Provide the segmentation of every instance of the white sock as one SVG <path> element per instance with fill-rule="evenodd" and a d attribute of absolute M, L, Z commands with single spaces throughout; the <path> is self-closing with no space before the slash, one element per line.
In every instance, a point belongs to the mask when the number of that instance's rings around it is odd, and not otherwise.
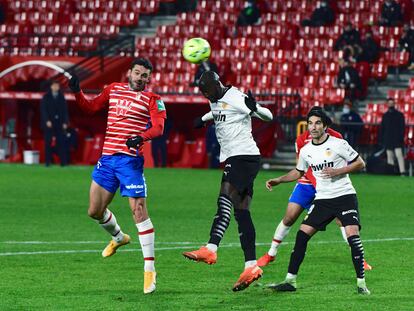
<path fill-rule="evenodd" d="M 286 280 L 293 280 L 297 278 L 297 275 L 289 273 L 287 273 L 286 278 Z"/>
<path fill-rule="evenodd" d="M 251 261 L 246 261 L 245 264 L 245 269 L 249 268 L 250 267 L 255 266 L 257 265 L 257 261 L 255 260 L 249 260 Z"/>
<path fill-rule="evenodd" d="M 106 209 L 101 220 L 98 220 L 98 222 L 102 228 L 112 235 L 113 240 L 117 242 L 117 243 L 121 242 L 124 236 L 124 235 L 117 222 L 115 215 L 108 209 Z"/>
<path fill-rule="evenodd" d="M 348 245 L 348 240 L 346 234 L 345 227 L 341 226 L 342 227 L 339 227 L 343 238 Z"/>
<path fill-rule="evenodd" d="M 209 242 L 206 246 L 209 250 L 215 253 L 217 252 L 218 246 L 214 244 L 210 243 Z"/>
<path fill-rule="evenodd" d="M 277 249 L 289 232 L 291 227 L 289 226 L 284 225 L 283 220 L 282 220 L 277 227 L 275 231 L 271 246 L 268 252 L 269 255 L 271 256 L 275 256 L 277 252 Z"/>
<path fill-rule="evenodd" d="M 141 223 L 136 224 L 138 231 L 139 240 L 141 245 L 142 252 L 144 259 L 144 271 L 155 271 L 155 254 L 154 247 L 155 235 L 153 225 L 149 218 Z"/>

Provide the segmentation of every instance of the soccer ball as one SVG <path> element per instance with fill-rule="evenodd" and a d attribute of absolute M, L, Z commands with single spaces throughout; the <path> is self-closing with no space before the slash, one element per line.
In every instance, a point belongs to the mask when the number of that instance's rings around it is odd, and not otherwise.
<path fill-rule="evenodd" d="M 197 64 L 207 60 L 210 57 L 211 53 L 211 49 L 210 45 L 208 41 L 202 38 L 191 38 L 185 42 L 183 47 L 182 52 L 184 59 L 185 59 L 191 63 Z"/>

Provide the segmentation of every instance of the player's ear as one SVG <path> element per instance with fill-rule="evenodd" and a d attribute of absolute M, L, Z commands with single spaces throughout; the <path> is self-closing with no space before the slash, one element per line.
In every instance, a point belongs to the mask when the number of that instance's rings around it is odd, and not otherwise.
<path fill-rule="evenodd" d="M 129 78 L 131 74 L 131 69 L 129 69 L 126 74 L 127 78 Z"/>

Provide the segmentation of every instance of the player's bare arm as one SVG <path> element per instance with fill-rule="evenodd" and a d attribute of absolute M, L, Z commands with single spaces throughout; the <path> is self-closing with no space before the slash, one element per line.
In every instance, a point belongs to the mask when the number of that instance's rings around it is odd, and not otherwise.
<path fill-rule="evenodd" d="M 324 178 L 330 178 L 335 177 L 340 175 L 344 175 L 350 173 L 361 170 L 365 167 L 365 163 L 362 158 L 359 155 L 358 158 L 354 161 L 348 165 L 344 167 L 335 169 L 330 167 L 325 167 L 327 168 L 323 169 L 322 174 Z"/>
<path fill-rule="evenodd" d="M 270 191 L 272 191 L 272 187 L 275 186 L 279 185 L 281 183 L 286 183 L 294 181 L 298 179 L 304 175 L 304 172 L 296 169 L 294 169 L 282 176 L 272 179 L 267 180 L 266 183 L 266 188 Z"/>

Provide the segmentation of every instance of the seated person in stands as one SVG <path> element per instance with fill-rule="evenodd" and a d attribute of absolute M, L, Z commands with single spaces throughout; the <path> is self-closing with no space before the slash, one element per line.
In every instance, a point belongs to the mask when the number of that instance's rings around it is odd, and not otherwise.
<path fill-rule="evenodd" d="M 360 39 L 360 35 L 358 30 L 354 29 L 352 23 L 349 22 L 345 25 L 343 33 L 340 35 L 335 43 L 334 48 L 336 50 L 342 50 L 347 47 L 348 47 L 352 50 L 354 55 L 357 54 L 360 49 L 361 40 Z"/>
<path fill-rule="evenodd" d="M 346 90 L 347 94 L 346 93 L 347 98 L 351 99 L 352 101 L 356 99 L 357 93 L 362 91 L 362 86 L 358 71 L 353 67 L 349 61 L 343 60 L 337 79 L 337 83 L 339 87 Z"/>
<path fill-rule="evenodd" d="M 401 51 L 406 51 L 408 52 L 410 56 L 409 61 L 409 65 L 408 69 L 413 70 L 414 68 L 414 29 L 411 28 L 409 24 L 405 24 L 403 29 L 403 33 L 399 41 L 399 47 Z"/>
<path fill-rule="evenodd" d="M 302 26 L 308 26 L 315 27 L 332 25 L 333 24 L 335 19 L 335 15 L 333 10 L 330 6 L 328 0 L 322 0 L 319 5 L 313 12 L 310 18 L 311 19 L 306 19 L 301 22 Z"/>
<path fill-rule="evenodd" d="M 261 18 L 261 14 L 260 9 L 257 4 L 255 0 L 247 0 L 244 7 L 239 14 L 236 22 L 234 32 L 234 36 L 237 36 L 239 27 L 243 27 L 251 25 L 255 25 L 260 24 Z"/>
<path fill-rule="evenodd" d="M 361 51 L 358 57 L 358 61 L 362 62 L 375 63 L 378 59 L 381 48 L 375 39 L 374 40 L 373 34 L 371 30 L 369 30 L 365 35 L 365 39 L 361 41 Z"/>
<path fill-rule="evenodd" d="M 398 3 L 394 0 L 385 0 L 382 6 L 381 11 L 381 16 L 379 22 L 380 25 L 385 26 L 394 26 L 401 25 L 403 21 L 403 17 L 400 4 Z"/>

